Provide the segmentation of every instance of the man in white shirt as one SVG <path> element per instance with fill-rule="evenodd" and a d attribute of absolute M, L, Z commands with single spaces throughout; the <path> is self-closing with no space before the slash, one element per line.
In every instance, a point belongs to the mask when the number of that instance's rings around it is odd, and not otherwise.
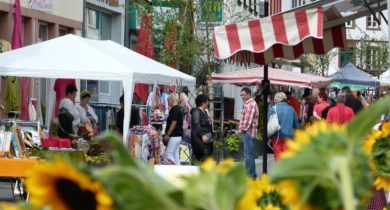
<path fill-rule="evenodd" d="M 73 85 L 68 85 L 66 88 L 66 96 L 65 98 L 61 100 L 59 107 L 60 111 L 59 122 L 59 126 L 58 133 L 59 137 L 67 138 L 71 138 L 73 133 L 73 135 L 74 135 L 78 133 L 78 128 L 80 124 L 80 115 L 75 105 L 75 100 L 77 93 L 77 88 Z M 72 122 L 69 122 L 69 119 L 72 119 Z"/>

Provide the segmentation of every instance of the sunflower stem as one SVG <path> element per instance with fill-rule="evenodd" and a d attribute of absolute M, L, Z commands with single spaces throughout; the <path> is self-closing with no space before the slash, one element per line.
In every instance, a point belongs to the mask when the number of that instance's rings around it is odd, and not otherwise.
<path fill-rule="evenodd" d="M 355 210 L 356 206 L 354 202 L 354 197 L 352 179 L 350 170 L 347 158 L 342 158 L 344 159 L 341 159 L 338 166 L 338 170 L 340 177 L 341 182 L 340 193 L 343 201 L 343 205 L 345 210 Z"/>

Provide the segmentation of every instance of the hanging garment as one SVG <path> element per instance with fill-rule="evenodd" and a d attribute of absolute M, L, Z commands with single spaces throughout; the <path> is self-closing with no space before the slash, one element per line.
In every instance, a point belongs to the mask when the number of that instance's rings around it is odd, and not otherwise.
<path fill-rule="evenodd" d="M 4 107 L 6 112 L 15 111 L 20 111 L 21 98 L 20 93 L 20 83 L 18 78 L 14 77 L 7 77 L 6 82 L 6 89 Z"/>

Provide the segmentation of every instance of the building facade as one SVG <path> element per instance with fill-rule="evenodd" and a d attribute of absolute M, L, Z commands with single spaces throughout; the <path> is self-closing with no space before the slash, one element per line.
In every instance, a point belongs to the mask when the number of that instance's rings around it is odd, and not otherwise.
<path fill-rule="evenodd" d="M 84 15 L 85 25 L 84 23 L 85 37 L 87 38 L 99 40 L 111 40 L 123 45 L 124 44 L 125 28 L 125 0 L 86 0 L 86 4 L 84 10 L 85 17 Z M 96 103 L 119 104 L 119 99 L 122 94 L 122 86 L 120 82 L 99 80 L 80 80 L 80 90 L 87 90 L 92 94 L 91 101 L 92 103 Z"/>
<path fill-rule="evenodd" d="M 81 36 L 82 32 L 83 18 L 83 0 L 74 0 L 70 1 L 56 0 L 20 0 L 22 20 L 23 46 L 26 46 L 44 41 L 68 34 L 75 34 Z M 0 0 L 0 40 L 10 43 L 12 39 L 13 27 L 13 8 L 14 0 Z M 37 119 L 41 119 L 40 104 L 46 104 L 46 97 L 51 90 L 47 84 L 49 84 L 49 79 L 44 79 L 36 78 L 30 80 L 29 97 L 34 98 L 42 103 L 38 103 Z M 1 78 L 1 102 L 4 102 L 5 90 L 7 89 L 5 79 Z"/>
<path fill-rule="evenodd" d="M 332 58 L 330 70 L 341 68 L 350 62 L 371 75 L 377 77 L 389 67 L 384 61 L 386 60 L 388 64 L 388 26 L 384 22 L 378 12 L 376 15 L 379 22 L 375 21 L 373 15 L 368 16 L 353 20 L 346 23 L 347 35 L 347 48 L 341 49 L 336 49 L 333 51 L 337 55 Z M 383 11 L 384 14 L 387 14 L 387 11 Z"/>
<path fill-rule="evenodd" d="M 70 33 L 77 34 L 81 34 L 83 18 L 83 0 L 62 1 L 60 0 L 20 0 L 21 6 L 21 11 L 23 19 L 22 21 L 23 27 L 23 40 L 24 46 L 43 41 Z M 14 0 L 0 0 L 0 38 L 11 42 L 12 35 L 13 19 L 13 4 Z"/>

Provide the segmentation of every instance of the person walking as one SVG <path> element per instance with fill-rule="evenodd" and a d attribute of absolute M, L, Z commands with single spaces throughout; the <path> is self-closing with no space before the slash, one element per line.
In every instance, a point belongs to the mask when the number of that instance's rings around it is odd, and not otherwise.
<path fill-rule="evenodd" d="M 286 143 L 287 139 L 292 139 L 293 137 L 294 129 L 299 129 L 299 124 L 296 112 L 292 107 L 287 104 L 287 97 L 284 92 L 280 92 L 275 94 L 274 101 L 276 105 L 272 106 L 268 112 L 268 120 L 270 116 L 276 112 L 280 126 L 280 130 L 275 134 L 271 138 L 271 143 L 274 151 L 275 161 L 279 160 L 281 153 L 287 149 L 287 145 Z"/>
<path fill-rule="evenodd" d="M 337 105 L 329 110 L 326 119 L 328 123 L 332 123 L 343 124 L 350 121 L 355 116 L 354 112 L 350 107 L 346 106 L 345 101 L 346 103 L 346 97 L 344 93 L 340 93 L 337 97 L 336 99 Z"/>
<path fill-rule="evenodd" d="M 244 103 L 244 107 L 241 114 L 241 118 L 239 126 L 239 132 L 241 136 L 243 143 L 244 149 L 245 165 L 248 176 L 255 178 L 257 177 L 255 170 L 256 170 L 255 165 L 255 159 L 253 150 L 255 138 L 257 134 L 258 120 L 259 116 L 259 112 L 257 104 L 251 96 L 251 90 L 245 86 L 241 91 L 241 97 Z"/>
<path fill-rule="evenodd" d="M 205 95 L 201 94 L 196 97 L 195 101 L 196 107 L 191 110 L 191 142 L 195 159 L 198 161 L 203 162 L 207 157 L 211 156 L 213 152 L 212 135 L 212 127 L 211 120 L 208 115 L 206 111 L 209 103 L 209 98 Z"/>
<path fill-rule="evenodd" d="M 183 114 L 182 109 L 179 105 L 179 99 L 177 93 L 173 93 L 168 96 L 168 103 L 171 108 L 168 115 L 167 121 L 167 125 L 165 131 L 164 141 L 168 141 L 167 148 L 167 158 L 175 162 L 176 165 L 181 165 L 180 162 L 180 144 L 182 140 L 183 132 Z"/>

